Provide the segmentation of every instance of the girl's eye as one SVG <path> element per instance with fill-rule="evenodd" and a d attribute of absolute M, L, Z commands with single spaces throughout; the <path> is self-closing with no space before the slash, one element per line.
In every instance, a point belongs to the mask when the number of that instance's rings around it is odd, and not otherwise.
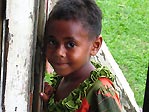
<path fill-rule="evenodd" d="M 56 45 L 56 41 L 52 40 L 49 40 L 48 43 L 50 45 Z"/>
<path fill-rule="evenodd" d="M 71 48 L 75 47 L 75 43 L 73 42 L 69 42 L 68 44 L 67 42 L 67 47 L 70 48 Z"/>

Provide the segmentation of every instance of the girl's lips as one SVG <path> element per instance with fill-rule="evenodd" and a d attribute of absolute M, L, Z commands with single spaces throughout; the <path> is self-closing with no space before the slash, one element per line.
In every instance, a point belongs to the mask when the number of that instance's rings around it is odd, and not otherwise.
<path fill-rule="evenodd" d="M 67 63 L 56 63 L 56 65 L 65 65 Z"/>
<path fill-rule="evenodd" d="M 60 70 L 68 68 L 69 65 L 66 63 L 56 63 L 53 65 L 54 69 L 59 69 Z"/>
<path fill-rule="evenodd" d="M 55 65 L 60 66 L 64 65 L 68 65 L 68 63 L 64 62 L 56 62 Z"/>

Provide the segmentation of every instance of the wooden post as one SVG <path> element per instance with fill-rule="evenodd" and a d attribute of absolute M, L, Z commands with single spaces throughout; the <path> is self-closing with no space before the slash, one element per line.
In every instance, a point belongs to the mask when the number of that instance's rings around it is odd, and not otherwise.
<path fill-rule="evenodd" d="M 2 61 L 1 58 L 2 60 L 1 56 L 2 52 L 1 54 L 2 50 L 2 0 L 0 0 L 0 66 Z M 2 80 L 1 81 L 2 77 L 1 72 L 1 67 L 0 70 L 0 112 L 2 112 L 2 105 L 1 107 L 2 101 L 2 82 L 1 84 Z"/>
<path fill-rule="evenodd" d="M 2 45 L 2 0 L 0 0 L 0 66 L 1 64 L 1 57 L 2 47 L 1 49 Z M 0 83 L 0 101 L 1 103 L 1 91 L 2 93 L 1 89 L 2 87 Z M 0 77 L 0 81 L 1 83 L 1 75 Z M 0 74 L 1 72 L 1 67 L 0 69 Z M 0 106 L 1 107 L 1 104 Z M 0 108 L 0 109 L 1 109 L 2 108 Z"/>
<path fill-rule="evenodd" d="M 33 102 L 33 112 L 41 112 L 42 110 L 42 106 L 43 106 L 40 98 L 39 95 L 40 92 L 43 91 L 43 81 L 45 69 L 45 61 L 46 61 L 44 56 L 43 54 L 42 47 L 43 49 L 43 44 L 44 30 L 46 21 L 48 17 L 48 15 L 56 1 L 57 0 L 41 0 L 40 3 L 39 13 L 38 28 L 37 39 L 38 37 L 37 42 L 35 60 L 35 64 L 34 81 L 34 85 Z"/>
<path fill-rule="evenodd" d="M 42 88 L 43 75 L 45 70 L 44 67 L 44 58 L 42 54 L 42 43 L 44 32 L 44 27 L 48 12 L 51 8 L 54 2 L 50 0 L 38 0 L 34 1 L 26 0 L 27 1 L 20 0 L 10 1 L 8 0 L 7 3 L 6 18 L 8 21 L 9 35 L 5 38 L 9 39 L 5 41 L 7 41 L 9 46 L 7 49 L 6 55 L 9 57 L 4 57 L 6 61 L 6 67 L 2 67 L 7 71 L 5 75 L 6 77 L 6 81 L 5 79 L 6 84 L 6 88 L 4 88 L 5 92 L 4 96 L 3 97 L 4 101 L 3 106 L 4 104 L 4 108 L 3 111 L 10 112 L 27 112 L 31 111 L 36 112 L 41 112 L 41 108 L 42 104 L 39 96 L 39 92 L 43 91 Z M 40 3 L 40 7 L 39 9 L 39 5 Z M 38 21 L 39 18 L 39 23 Z M 38 29 L 38 34 L 37 32 Z"/>
<path fill-rule="evenodd" d="M 6 84 L 4 100 L 5 112 L 29 112 L 30 110 L 30 101 L 31 81 L 32 77 L 31 79 L 33 69 L 32 65 L 33 65 L 36 39 L 37 31 L 37 24 L 38 20 L 37 17 L 38 5 L 39 5 L 37 0 L 8 0 L 7 3 L 6 17 L 9 21 L 8 28 L 9 26 L 9 32 L 8 41 L 9 45 L 8 52 L 7 63 Z"/>
<path fill-rule="evenodd" d="M 4 59 L 8 56 L 6 55 L 7 53 L 7 47 L 6 38 L 5 38 L 7 34 L 7 20 L 5 19 L 5 15 L 6 1 L 4 0 L 0 0 L 0 66 L 1 64 L 0 71 L 0 112 L 2 112 L 3 108 L 4 96 L 5 85 L 6 73 L 6 59 Z"/>
<path fill-rule="evenodd" d="M 1 55 L 1 47 L 2 43 L 1 45 L 2 35 L 2 0 L 0 0 L 0 57 Z"/>
<path fill-rule="evenodd" d="M 34 71 L 35 69 L 34 73 L 34 77 L 33 75 L 34 79 L 32 84 L 34 87 L 33 92 L 33 96 L 32 111 L 35 112 L 42 112 L 42 102 L 39 95 L 40 92 L 43 91 L 43 81 L 44 73 L 45 69 L 44 68 L 45 64 L 43 52 L 42 50 L 43 46 L 43 42 L 44 30 L 46 19 L 46 10 L 48 1 L 46 0 L 40 0 L 40 4 L 39 13 L 39 18 L 37 28 L 38 26 L 37 32 L 38 30 L 37 35 L 37 39 L 36 52 L 35 56 Z"/>

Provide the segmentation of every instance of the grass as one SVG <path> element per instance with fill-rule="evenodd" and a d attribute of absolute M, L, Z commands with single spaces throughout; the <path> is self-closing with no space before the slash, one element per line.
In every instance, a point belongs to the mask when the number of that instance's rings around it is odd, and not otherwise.
<path fill-rule="evenodd" d="M 119 65 L 122 71 L 130 85 L 135 95 L 135 98 L 139 106 L 142 107 L 143 105 L 144 95 L 145 85 L 146 81 L 147 69 L 149 62 L 149 16 L 148 18 L 149 10 L 149 1 L 147 0 L 100 0 L 96 0 L 98 5 L 99 5 L 103 13 L 103 26 L 102 35 L 109 49 L 116 61 Z"/>

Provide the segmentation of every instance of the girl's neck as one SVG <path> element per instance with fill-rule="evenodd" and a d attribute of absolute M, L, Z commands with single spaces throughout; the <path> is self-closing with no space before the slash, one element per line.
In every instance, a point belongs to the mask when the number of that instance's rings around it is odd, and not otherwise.
<path fill-rule="evenodd" d="M 89 62 L 87 63 L 78 70 L 72 73 L 65 77 L 63 77 L 57 89 L 56 94 L 55 100 L 58 101 L 67 97 L 71 92 L 72 91 L 76 88 L 79 87 L 80 84 L 90 76 L 90 72 L 94 70 L 96 68 L 90 63 L 92 62 Z M 62 91 L 66 90 L 65 91 L 65 92 Z"/>

